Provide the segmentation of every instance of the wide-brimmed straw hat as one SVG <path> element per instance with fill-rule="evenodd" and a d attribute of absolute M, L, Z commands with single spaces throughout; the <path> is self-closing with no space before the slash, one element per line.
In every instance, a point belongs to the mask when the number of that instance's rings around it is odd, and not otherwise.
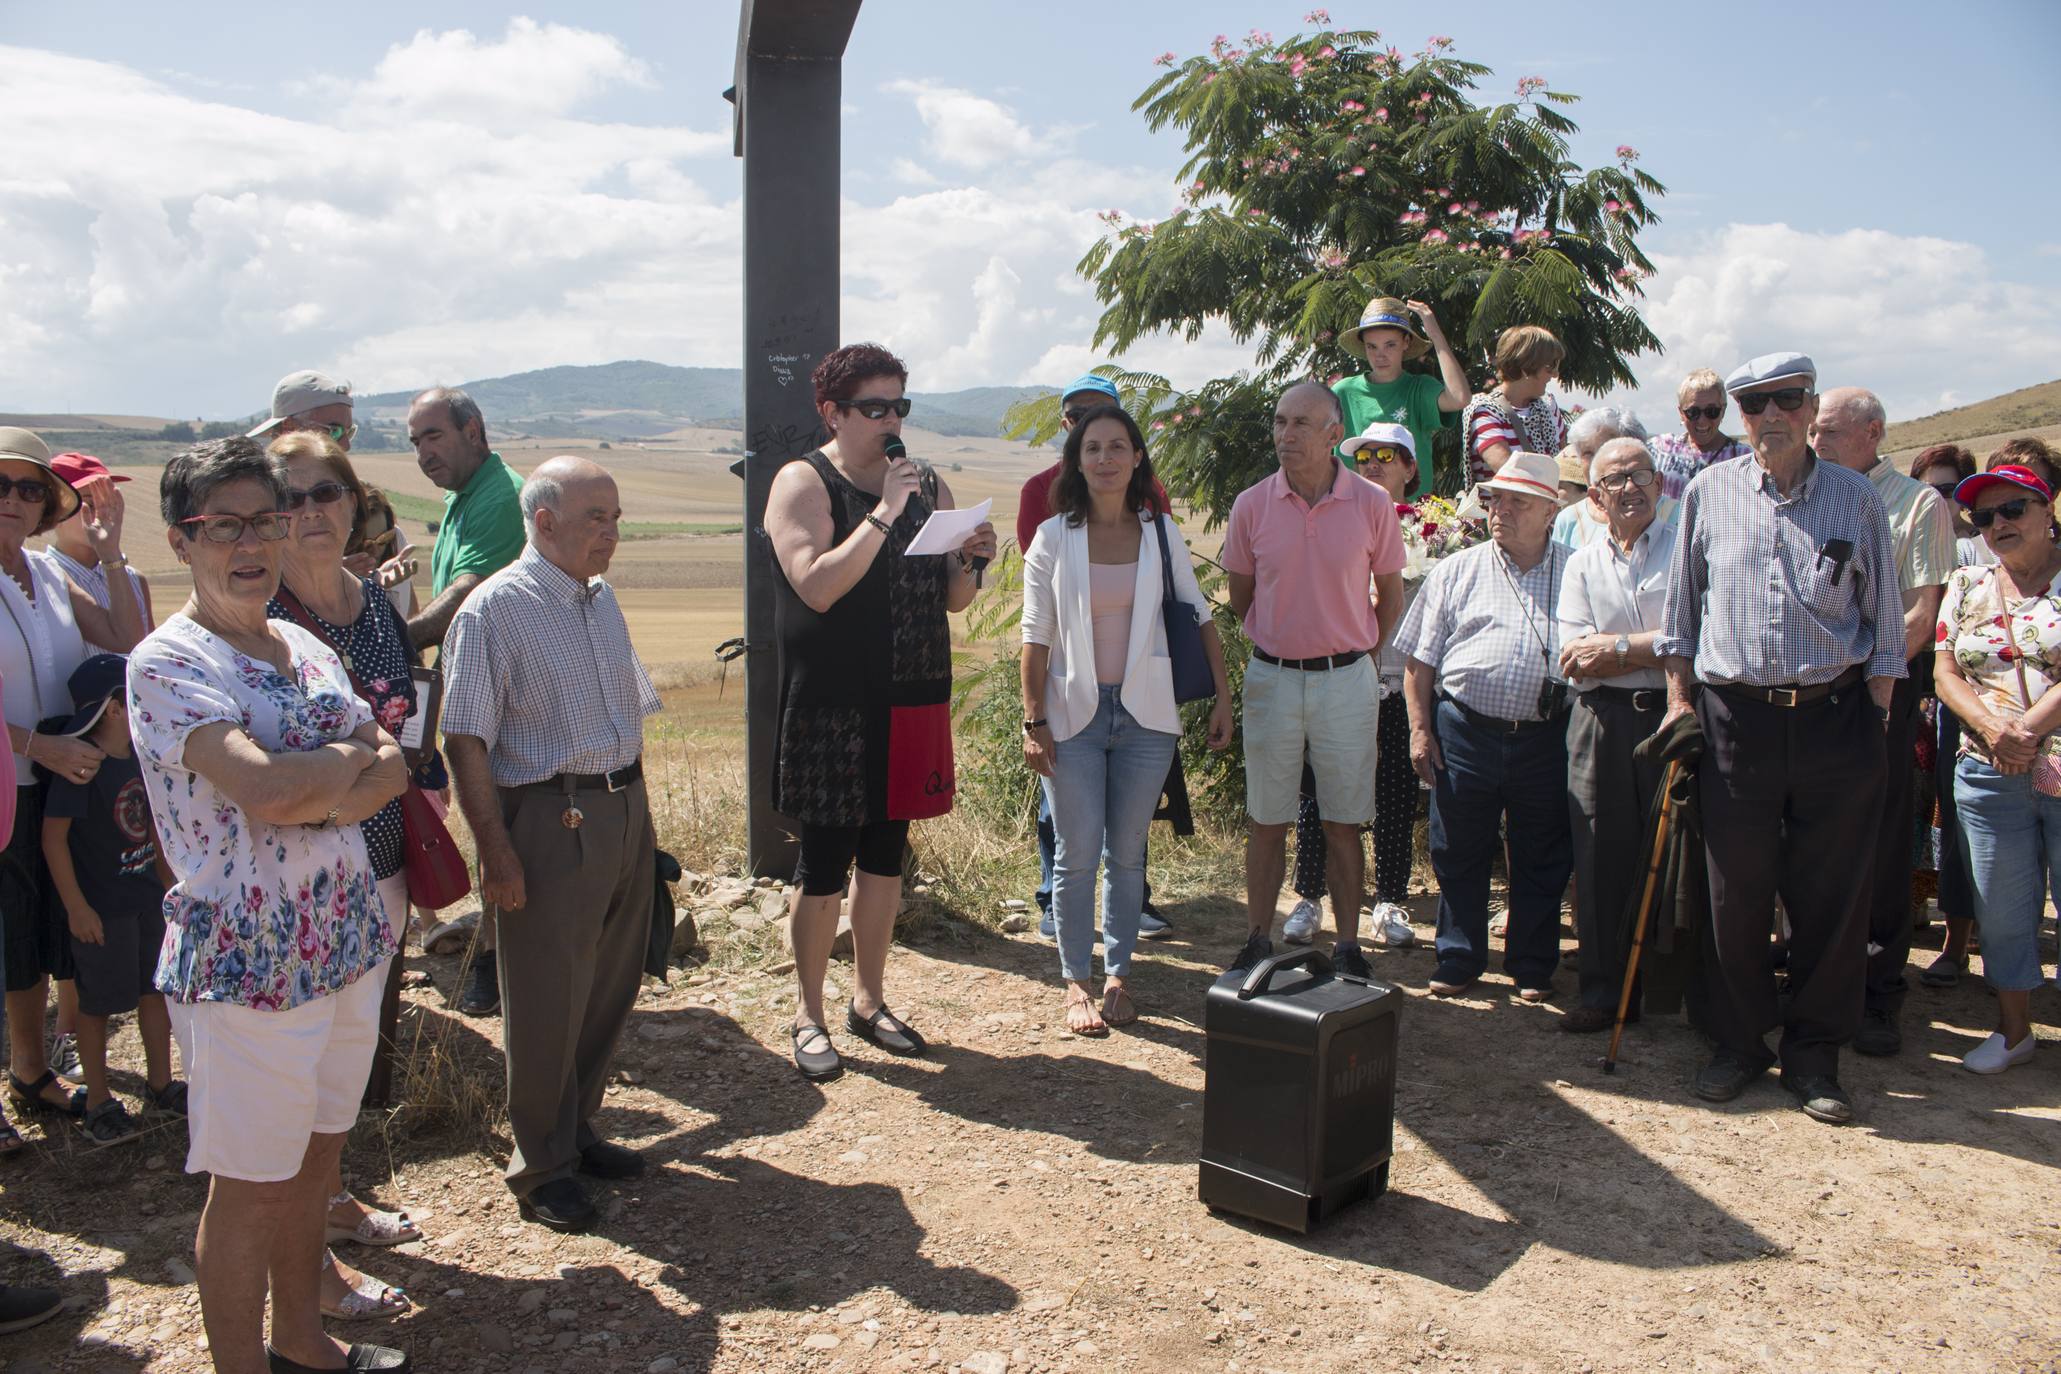
<path fill-rule="evenodd" d="M 51 453 L 47 444 L 33 432 L 18 427 L 0 426 L 0 460 L 26 461 L 42 468 L 52 479 L 53 498 L 46 506 L 41 523 L 33 533 L 41 533 L 68 519 L 81 507 L 81 497 L 69 480 L 53 466 Z"/>
<path fill-rule="evenodd" d="M 1420 357 L 1431 350 L 1431 344 L 1423 335 L 1417 318 L 1399 298 L 1378 296 L 1367 305 L 1357 325 L 1340 336 L 1361 345 L 1363 332 L 1371 328 L 1395 328 L 1405 335 L 1404 358 L 1409 361 Z"/>

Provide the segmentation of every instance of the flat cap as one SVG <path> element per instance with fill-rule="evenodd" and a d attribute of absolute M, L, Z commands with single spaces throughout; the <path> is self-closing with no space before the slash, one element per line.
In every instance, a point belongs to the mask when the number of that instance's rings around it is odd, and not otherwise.
<path fill-rule="evenodd" d="M 1726 379 L 1725 388 L 1728 394 L 1735 394 L 1746 389 L 1779 381 L 1791 381 L 1805 386 L 1814 385 L 1816 378 L 1815 365 L 1808 355 L 1795 352 L 1776 352 L 1752 358 L 1734 370 Z"/>

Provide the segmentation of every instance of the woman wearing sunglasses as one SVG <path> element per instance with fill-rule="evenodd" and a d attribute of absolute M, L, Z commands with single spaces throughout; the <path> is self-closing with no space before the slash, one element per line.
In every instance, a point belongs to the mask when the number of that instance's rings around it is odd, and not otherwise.
<path fill-rule="evenodd" d="M 1680 435 L 1660 435 L 1650 443 L 1665 499 L 1678 499 L 1690 481 L 1709 465 L 1750 454 L 1748 444 L 1724 434 L 1721 425 L 1726 409 L 1726 394 L 1718 374 L 1708 368 L 1695 370 L 1684 377 L 1678 389 L 1678 411 L 1685 427 Z"/>
<path fill-rule="evenodd" d="M 1966 1069 L 1995 1074 L 2032 1058 L 2036 1043 L 2029 1020 L 2029 992 L 2042 981 L 2038 934 L 2049 890 L 2061 891 L 2061 692 L 2061 678 L 2061 544 L 2054 520 L 2052 487 L 2028 467 L 2008 463 L 1963 480 L 1955 494 L 1998 562 L 1954 570 L 1944 594 L 1936 636 L 1935 689 L 1965 726 L 1955 770 L 1955 806 L 1967 843 L 1986 979 L 1998 995 L 1998 1029 L 1962 1058 Z"/>
<path fill-rule="evenodd" d="M 414 707 L 415 689 L 410 670 L 417 661 L 406 624 L 373 576 L 357 576 L 344 566 L 345 551 L 365 503 L 365 490 L 347 456 L 328 433 L 304 428 L 275 439 L 267 453 L 284 465 L 291 533 L 281 546 L 281 584 L 267 607 L 268 619 L 293 623 L 335 649 L 379 727 L 396 736 Z M 396 951 L 404 946 L 409 903 L 402 857 L 403 830 L 398 797 L 359 824 Z M 345 1265 L 331 1252 L 324 1255 L 322 1306 L 325 1315 L 344 1319 L 399 1316 L 411 1307 L 403 1291 Z M 348 1193 L 337 1168 L 326 1182 L 330 1238 L 372 1245 L 394 1245 L 422 1238 L 406 1213 L 370 1209 Z M 368 1081 L 367 1105 L 386 1106 L 399 1008 L 401 961 L 397 953 L 377 975 L 382 986 L 379 1037 Z"/>
<path fill-rule="evenodd" d="M 285 465 L 242 436 L 197 445 L 166 464 L 159 500 L 172 551 L 192 571 L 193 596 L 131 653 L 128 684 L 132 735 L 174 884 L 164 901 L 168 932 L 158 974 L 189 1080 L 188 1172 L 213 1175 L 199 1227 L 197 1268 L 203 1318 L 217 1368 L 291 1373 L 316 1368 L 407 1370 L 406 1356 L 370 1345 L 345 1349 L 322 1331 L 320 1289 L 325 1227 L 324 1192 L 333 1193 L 343 1139 L 357 1118 L 378 1035 L 382 977 L 396 946 L 359 824 L 381 813 L 408 784 L 402 752 L 355 689 L 341 655 L 300 624 L 267 618 L 294 530 Z"/>
<path fill-rule="evenodd" d="M 12 783 L 18 784 L 16 809 L 0 874 L 0 925 L 4 925 L 7 1015 L 10 1052 L 8 1092 L 15 1110 L 41 1116 L 78 1117 L 84 1112 L 85 1091 L 53 1072 L 43 1034 L 49 980 L 72 978 L 67 919 L 59 903 L 45 900 L 45 871 L 41 856 L 41 795 L 30 770 L 35 763 L 80 784 L 91 780 L 104 756 L 89 741 L 38 731 L 39 721 L 70 712 L 69 675 L 91 652 L 86 645 L 123 653 L 143 637 L 142 612 L 132 581 L 118 578 L 107 609 L 70 581 L 57 562 L 25 551 L 27 539 L 46 532 L 82 510 L 81 495 L 53 468 L 50 450 L 38 436 L 24 429 L 0 426 L 0 570 L 0 696 L 10 738 Z M 100 564 L 125 567 L 119 519 L 88 510 L 85 528 Z M 0 1159 L 22 1149 L 17 1131 L 0 1121 Z"/>

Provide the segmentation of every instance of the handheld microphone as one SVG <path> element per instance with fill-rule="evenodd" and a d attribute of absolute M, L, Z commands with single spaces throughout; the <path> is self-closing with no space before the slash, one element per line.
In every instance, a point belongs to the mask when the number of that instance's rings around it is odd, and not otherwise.
<path fill-rule="evenodd" d="M 890 436 L 884 442 L 883 451 L 888 460 L 892 462 L 907 458 L 907 450 L 899 436 Z M 970 561 L 976 589 L 982 586 L 982 575 L 989 561 L 986 557 L 976 557 Z"/>

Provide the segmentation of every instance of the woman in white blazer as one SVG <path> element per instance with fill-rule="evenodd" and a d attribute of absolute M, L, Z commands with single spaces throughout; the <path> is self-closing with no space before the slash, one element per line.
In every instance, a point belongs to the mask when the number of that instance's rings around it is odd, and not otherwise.
<path fill-rule="evenodd" d="M 1055 514 L 1041 524 L 1025 558 L 1022 677 L 1026 761 L 1042 777 L 1057 837 L 1053 898 L 1069 1030 L 1096 1036 L 1136 1020 L 1137 1011 L 1124 986 L 1137 936 L 1143 899 L 1145 839 L 1181 732 L 1164 626 L 1161 544 L 1154 525 L 1165 531 L 1176 597 L 1197 608 L 1217 694 L 1208 729 L 1211 748 L 1227 747 L 1234 720 L 1221 648 L 1179 529 L 1153 509 L 1154 480 L 1142 433 L 1125 410 L 1107 404 L 1090 411 L 1069 433 L 1050 499 Z M 1091 991 L 1097 861 L 1103 869 L 1104 990 L 1099 1007 Z"/>

